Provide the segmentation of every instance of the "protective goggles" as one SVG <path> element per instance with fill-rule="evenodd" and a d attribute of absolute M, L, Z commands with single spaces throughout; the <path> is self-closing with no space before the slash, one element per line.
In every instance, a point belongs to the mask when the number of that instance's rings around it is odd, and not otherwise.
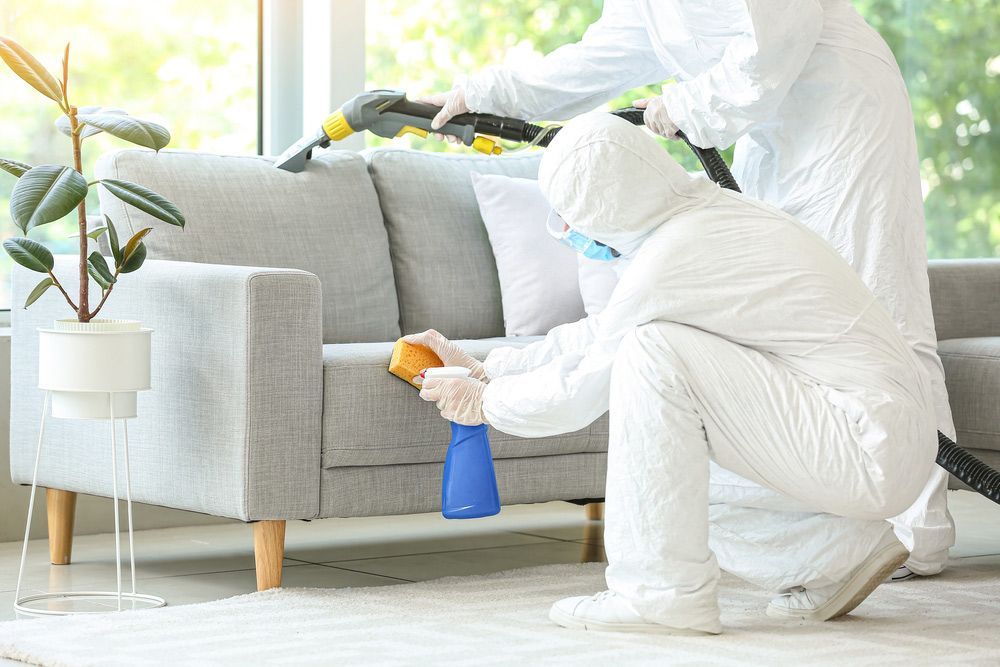
<path fill-rule="evenodd" d="M 611 261 L 619 257 L 620 253 L 609 246 L 571 229 L 565 221 L 552 209 L 549 213 L 546 222 L 546 230 L 553 238 L 572 248 L 584 256 L 588 258 L 600 261 Z"/>

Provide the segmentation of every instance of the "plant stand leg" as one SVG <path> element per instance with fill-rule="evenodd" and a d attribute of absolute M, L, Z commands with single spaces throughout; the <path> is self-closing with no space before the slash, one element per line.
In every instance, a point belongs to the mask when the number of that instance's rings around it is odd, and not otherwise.
<path fill-rule="evenodd" d="M 53 565 L 67 565 L 71 563 L 71 556 L 73 541 L 73 534 L 77 493 L 58 489 L 46 489 L 46 502 L 48 525 L 48 540 L 50 555 L 50 560 Z"/>
<path fill-rule="evenodd" d="M 595 521 L 602 520 L 604 505 L 603 503 L 588 503 L 585 507 L 586 516 L 588 520 Z"/>
<path fill-rule="evenodd" d="M 136 586 L 130 469 L 127 418 L 116 418 L 114 412 L 114 392 L 108 392 L 113 496 L 115 525 L 114 532 L 117 587 L 115 591 L 57 591 L 21 596 L 38 475 L 46 422 L 51 406 L 51 393 L 46 391 L 42 411 L 23 543 L 15 593 L 14 613 L 32 616 L 52 616 L 82 613 L 90 614 L 108 611 L 107 607 L 98 611 L 70 609 L 38 605 L 46 601 L 59 601 L 63 603 L 81 600 L 92 602 L 102 600 L 117 601 L 117 610 L 122 611 L 122 600 L 141 603 L 145 609 L 165 606 L 165 600 L 159 596 L 137 593 Z M 74 510 L 76 494 L 54 489 L 48 491 L 50 536 L 63 535 L 65 547 L 52 547 L 52 561 L 69 562 Z M 126 593 L 122 588 L 120 519 L 118 485 L 118 450 L 117 420 L 122 420 L 125 482 L 125 497 L 128 513 L 128 536 L 132 590 Z"/>
<path fill-rule="evenodd" d="M 21 598 L 20 592 L 26 559 L 32 518 L 37 485 L 37 476 L 47 415 L 50 405 L 50 393 L 46 391 L 43 403 L 39 433 L 33 470 L 31 490 L 24 537 L 15 592 L 15 611 Z"/>
<path fill-rule="evenodd" d="M 282 520 L 266 520 L 253 523 L 254 547 L 256 571 L 257 590 L 261 591 L 281 586 L 286 521 Z"/>
<path fill-rule="evenodd" d="M 131 591 L 133 595 L 137 593 L 136 586 L 136 578 L 134 548 L 134 536 L 130 471 L 128 429 L 128 419 L 122 419 L 124 435 L 124 456 L 125 470 L 128 531 L 130 565 L 131 585 Z"/>
<path fill-rule="evenodd" d="M 115 530 L 114 534 L 116 563 L 117 597 L 118 611 L 121 611 L 122 595 L 121 554 L 120 519 L 117 472 L 118 472 L 116 431 L 113 399 L 114 393 L 108 392 L 111 433 L 111 454 L 114 515 Z"/>

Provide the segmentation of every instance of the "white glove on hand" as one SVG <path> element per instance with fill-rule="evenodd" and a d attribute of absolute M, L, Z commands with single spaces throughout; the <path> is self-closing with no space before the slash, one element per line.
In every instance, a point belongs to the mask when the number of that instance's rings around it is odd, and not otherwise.
<path fill-rule="evenodd" d="M 470 370 L 470 378 L 484 382 L 488 379 L 486 374 L 484 365 L 441 334 L 435 330 L 431 329 L 424 332 L 403 337 L 404 343 L 422 345 L 430 349 L 441 359 L 445 366 L 461 366 Z"/>
<path fill-rule="evenodd" d="M 633 107 L 645 110 L 643 116 L 645 126 L 654 133 L 669 139 L 677 139 L 676 135 L 679 129 L 669 116 L 662 95 L 649 99 L 640 99 L 633 102 Z"/>
<path fill-rule="evenodd" d="M 466 103 L 464 87 L 456 86 L 446 93 L 441 93 L 419 98 L 418 101 L 442 107 L 432 121 L 431 125 L 432 129 L 437 129 L 443 126 L 453 117 L 460 114 L 471 112 Z M 446 139 L 453 143 L 460 143 L 460 138 L 453 136 L 436 133 L 435 137 L 439 139 Z"/>
<path fill-rule="evenodd" d="M 468 378 L 429 378 L 424 380 L 420 394 L 421 399 L 435 402 L 443 417 L 449 421 L 468 426 L 474 426 L 486 423 L 482 408 L 484 391 L 487 385 L 479 380 Z"/>

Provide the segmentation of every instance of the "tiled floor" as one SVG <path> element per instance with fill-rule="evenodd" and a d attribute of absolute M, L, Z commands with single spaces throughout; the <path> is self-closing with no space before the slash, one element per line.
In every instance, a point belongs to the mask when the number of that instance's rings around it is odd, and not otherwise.
<path fill-rule="evenodd" d="M 468 575 L 543 564 L 576 562 L 603 558 L 600 523 L 585 520 L 583 509 L 563 502 L 506 508 L 496 517 L 474 521 L 450 522 L 435 514 L 357 519 L 337 519 L 288 523 L 284 580 L 286 586 L 340 587 L 382 585 L 454 575 Z M 138 587 L 141 592 L 163 596 L 171 606 L 213 600 L 255 590 L 251 532 L 245 524 L 140 531 L 136 533 Z M 50 566 L 45 541 L 31 541 L 24 585 L 26 591 L 110 589 L 114 587 L 113 535 L 80 536 L 75 540 L 72 566 Z M 951 554 L 956 558 L 1000 554 L 1000 507 L 968 491 L 951 493 L 951 505 L 958 527 L 958 543 Z M 15 618 L 12 609 L 21 544 L 4 543 L 0 545 L 0 621 Z"/>
<path fill-rule="evenodd" d="M 505 507 L 499 516 L 473 521 L 447 521 L 438 514 L 352 519 L 331 519 L 309 522 L 288 522 L 283 585 L 325 587 L 370 586 L 488 572 L 549 563 L 570 563 L 603 558 L 600 522 L 587 522 L 582 508 L 565 503 Z M 136 531 L 138 591 L 164 597 L 172 605 L 208 601 L 256 590 L 251 531 L 247 525 L 236 522 L 230 525 Z M 49 565 L 45 540 L 30 542 L 21 594 L 55 590 L 107 590 L 115 588 L 114 534 L 79 536 L 74 541 L 72 566 Z M 0 543 L 0 621 L 16 618 L 12 609 L 21 543 Z"/>

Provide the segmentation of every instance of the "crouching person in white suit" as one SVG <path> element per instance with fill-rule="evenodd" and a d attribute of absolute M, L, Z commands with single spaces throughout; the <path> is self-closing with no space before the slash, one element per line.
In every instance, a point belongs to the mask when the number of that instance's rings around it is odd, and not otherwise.
<path fill-rule="evenodd" d="M 553 329 L 544 340 L 523 348 L 494 350 L 482 365 L 433 330 L 407 339 L 430 346 L 447 364 L 471 367 L 472 378 L 427 381 L 420 396 L 436 402 L 446 418 L 466 424 L 488 423 L 503 432 L 526 437 L 548 436 L 579 430 L 610 410 L 605 536 L 608 592 L 558 601 L 549 615 L 559 625 L 594 630 L 720 633 L 717 589 L 720 567 L 776 593 L 767 610 L 773 616 L 827 620 L 850 612 L 909 555 L 886 521 L 916 500 L 934 463 L 936 432 L 929 377 L 893 322 L 848 264 L 815 233 L 780 211 L 689 175 L 641 129 L 600 112 L 569 122 L 546 151 L 539 170 L 539 184 L 577 248 L 591 256 L 620 255 L 625 269 L 606 309 L 598 315 Z M 709 483 L 709 462 L 765 487 L 751 494 Z"/>

